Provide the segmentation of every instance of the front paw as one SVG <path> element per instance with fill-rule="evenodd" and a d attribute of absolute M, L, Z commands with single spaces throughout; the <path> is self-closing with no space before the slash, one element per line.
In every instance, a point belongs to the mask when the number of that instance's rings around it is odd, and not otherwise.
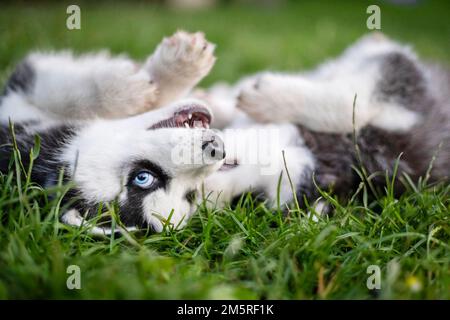
<path fill-rule="evenodd" d="M 282 79 L 272 75 L 262 75 L 246 83 L 241 90 L 237 98 L 237 106 L 255 120 L 261 122 L 272 122 L 281 121 L 287 117 L 286 113 L 289 113 L 289 106 L 285 104 L 285 101 L 287 94 L 282 86 Z"/>
<path fill-rule="evenodd" d="M 195 78 L 201 78 L 207 75 L 213 66 L 216 59 L 214 55 L 215 45 L 207 41 L 202 32 L 190 33 L 183 31 L 179 31 L 170 37 L 164 39 L 157 49 L 151 61 L 151 67 L 156 78 L 161 77 L 180 77 L 174 81 L 184 78 L 190 79 Z"/>

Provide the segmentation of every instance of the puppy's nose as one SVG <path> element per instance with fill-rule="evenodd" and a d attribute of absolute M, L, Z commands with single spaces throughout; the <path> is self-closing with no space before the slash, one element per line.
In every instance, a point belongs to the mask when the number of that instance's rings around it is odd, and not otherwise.
<path fill-rule="evenodd" d="M 219 161 L 225 158 L 225 151 L 224 144 L 221 138 L 217 135 L 213 133 L 207 133 L 203 135 L 202 143 L 203 157 L 206 162 L 212 162 Z"/>

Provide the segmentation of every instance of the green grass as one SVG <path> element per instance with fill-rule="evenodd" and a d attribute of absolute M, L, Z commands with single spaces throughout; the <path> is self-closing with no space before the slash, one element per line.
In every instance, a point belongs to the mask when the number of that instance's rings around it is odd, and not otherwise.
<path fill-rule="evenodd" d="M 247 195 L 235 209 L 211 210 L 202 207 L 186 229 L 144 237 L 130 234 L 124 237 L 94 238 L 83 231 L 59 224 L 57 217 L 65 208 L 60 208 L 58 202 L 64 189 L 46 190 L 27 182 L 24 172 L 17 166 L 10 174 L 0 176 L 0 259 L 0 298 L 255 298 L 284 299 L 377 298 L 450 299 L 450 185 L 428 186 L 423 182 L 409 185 L 409 191 L 396 200 L 389 189 L 375 201 L 367 203 L 352 202 L 348 204 L 333 201 L 334 216 L 314 222 L 295 209 L 286 218 L 277 210 L 269 210 L 263 205 L 257 204 Z M 245 74 L 263 69 L 293 70 L 310 67 L 327 58 L 334 56 L 359 36 L 365 33 L 366 8 L 369 3 L 354 1 L 342 4 L 313 1 L 271 8 L 238 7 L 233 6 L 192 13 L 175 12 L 156 7 L 133 4 L 82 6 L 82 31 L 65 30 L 65 6 L 56 4 L 27 8 L 11 6 L 0 9 L 0 74 L 4 79 L 15 63 L 29 50 L 39 48 L 49 49 L 72 48 L 79 52 L 107 47 L 115 53 L 126 52 L 134 58 L 144 59 L 161 38 L 180 28 L 205 31 L 209 39 L 217 44 L 218 63 L 203 85 L 219 80 L 233 81 Z M 392 37 L 412 43 L 423 57 L 450 64 L 450 25 L 447 17 L 450 7 L 449 3 L 432 1 L 422 6 L 400 7 L 382 4 L 382 30 Z M 368 265 L 380 265 L 382 275 L 381 290 L 376 292 L 366 289 Z M 67 290 L 66 285 L 66 267 L 73 264 L 81 267 L 81 290 Z M 414 283 L 420 283 L 420 290 L 414 290 Z"/>

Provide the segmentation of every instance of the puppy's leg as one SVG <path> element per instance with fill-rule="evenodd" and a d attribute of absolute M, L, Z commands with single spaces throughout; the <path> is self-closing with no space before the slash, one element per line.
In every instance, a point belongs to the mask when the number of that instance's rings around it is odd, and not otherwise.
<path fill-rule="evenodd" d="M 310 129 L 323 132 L 351 132 L 353 125 L 353 101 L 355 94 L 358 94 L 355 116 L 355 124 L 357 129 L 366 125 L 375 115 L 378 110 L 369 106 L 369 94 L 365 88 L 355 89 L 353 90 L 344 83 L 314 81 L 297 76 L 266 74 L 255 80 L 254 84 L 243 88 L 237 102 L 238 107 L 259 122 L 289 122 L 304 125 Z M 348 85 L 349 79 L 346 79 Z"/>
<path fill-rule="evenodd" d="M 169 38 L 165 38 L 157 48 L 155 52 L 147 61 L 144 67 L 158 88 L 158 93 L 156 105 L 161 106 L 182 97 L 186 96 L 199 81 L 208 74 L 215 62 L 214 50 L 215 46 L 206 40 L 203 33 L 199 32 L 192 34 L 187 33 L 183 31 L 179 31 Z"/>
<path fill-rule="evenodd" d="M 106 53 L 88 54 L 77 57 L 70 52 L 48 53 L 32 53 L 20 64 L 7 83 L 5 96 L 2 100 L 1 117 L 5 119 L 34 120 L 50 119 L 57 120 L 81 120 L 99 117 L 104 118 L 119 118 L 141 113 L 163 105 L 186 94 L 203 77 L 209 72 L 215 60 L 213 53 L 214 46 L 206 41 L 202 33 L 190 34 L 179 32 L 159 45 L 154 55 L 142 66 L 124 56 L 113 57 Z"/>
<path fill-rule="evenodd" d="M 97 117 L 114 118 L 135 114 L 149 109 L 156 102 L 156 85 L 151 83 L 150 75 L 125 56 L 112 57 L 106 53 L 89 54 L 76 57 L 69 52 L 61 52 L 59 53 L 32 53 L 22 62 L 13 74 L 7 84 L 6 97 L 1 105 L 6 109 L 9 102 L 8 97 L 19 96 L 31 106 L 51 119 L 70 120 L 85 119 Z M 23 75 L 23 70 L 27 70 L 28 80 L 25 86 L 19 86 L 15 84 Z M 12 114 L 8 115 L 14 118 L 16 112 L 11 108 Z"/>
<path fill-rule="evenodd" d="M 349 48 L 341 57 L 320 67 L 317 71 L 303 75 L 288 75 L 267 73 L 255 78 L 252 84 L 244 86 L 238 99 L 238 106 L 256 120 L 263 122 L 290 122 L 302 125 L 310 129 L 325 132 L 351 132 L 354 127 L 358 129 L 369 124 L 375 125 L 387 130 L 402 131 L 407 130 L 419 121 L 418 115 L 413 111 L 394 101 L 387 99 L 380 99 L 378 95 L 380 84 L 385 76 L 384 66 L 387 59 L 394 54 L 408 60 L 414 61 L 415 57 L 409 50 L 389 41 L 376 46 L 374 42 L 383 40 L 371 38 L 362 39 L 353 47 Z M 353 115 L 353 101 L 356 94 L 357 96 L 355 111 Z"/>

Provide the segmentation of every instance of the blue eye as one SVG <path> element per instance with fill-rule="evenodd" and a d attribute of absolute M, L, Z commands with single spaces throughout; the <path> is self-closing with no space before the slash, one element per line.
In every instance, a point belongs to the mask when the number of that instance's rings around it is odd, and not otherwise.
<path fill-rule="evenodd" d="M 137 186 L 144 189 L 148 188 L 153 184 L 154 178 L 152 174 L 148 171 L 141 171 L 137 173 L 133 180 L 133 183 Z"/>

